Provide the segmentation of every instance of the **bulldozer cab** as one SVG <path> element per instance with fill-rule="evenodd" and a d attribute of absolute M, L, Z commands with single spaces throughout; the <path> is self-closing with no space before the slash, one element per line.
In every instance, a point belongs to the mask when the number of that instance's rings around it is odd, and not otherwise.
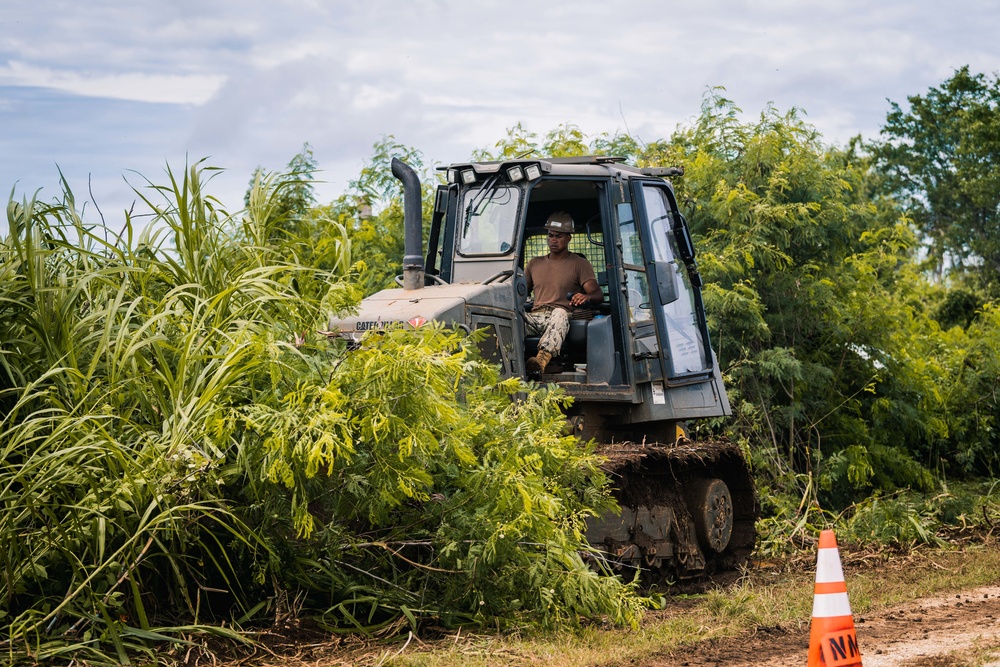
<path fill-rule="evenodd" d="M 522 270 L 530 259 L 547 253 L 545 221 L 553 211 L 567 211 L 576 223 L 569 250 L 586 257 L 593 267 L 605 297 L 601 305 L 571 312 L 570 332 L 560 355 L 542 380 L 559 383 L 579 401 L 621 402 L 643 406 L 632 410 L 634 419 L 643 422 L 729 414 L 729 407 L 710 346 L 694 250 L 686 223 L 677 206 L 672 187 L 663 177 L 679 170 L 639 169 L 623 164 L 620 158 L 586 157 L 455 164 L 446 167 L 448 178 L 436 194 L 425 267 L 429 283 L 477 283 L 496 287 L 468 300 L 469 328 L 486 329 L 483 354 L 502 365 L 507 375 L 525 375 L 525 358 L 533 354 L 538 340 L 525 335 L 523 312 L 532 305 Z"/>

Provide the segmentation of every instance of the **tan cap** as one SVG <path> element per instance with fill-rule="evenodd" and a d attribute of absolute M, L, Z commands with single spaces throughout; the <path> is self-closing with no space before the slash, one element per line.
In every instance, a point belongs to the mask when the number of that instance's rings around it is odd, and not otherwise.
<path fill-rule="evenodd" d="M 551 214 L 548 218 L 544 226 L 547 230 L 569 234 L 574 233 L 574 222 L 571 216 L 564 211 L 558 211 Z"/>

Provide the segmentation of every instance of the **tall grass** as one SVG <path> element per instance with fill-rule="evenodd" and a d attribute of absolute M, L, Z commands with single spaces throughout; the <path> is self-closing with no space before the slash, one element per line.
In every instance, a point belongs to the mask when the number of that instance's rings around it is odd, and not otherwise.
<path fill-rule="evenodd" d="M 144 196 L 155 221 L 137 234 L 128 218 L 118 239 L 83 223 L 68 186 L 62 202 L 49 204 L 30 198 L 8 204 L 9 235 L 0 246 L 0 548 L 0 619 L 7 627 L 0 644 L 9 655 L 43 659 L 72 649 L 120 662 L 152 638 L 182 639 L 220 607 L 252 611 L 242 565 L 232 558 L 267 559 L 268 545 L 235 514 L 224 488 L 242 473 L 225 458 L 231 407 L 251 401 L 260 383 L 278 372 L 272 367 L 310 314 L 291 286 L 293 274 L 307 269 L 275 263 L 271 250 L 239 242 L 235 221 L 202 191 L 203 173 L 197 164 Z M 183 632 L 163 623 L 182 620 Z"/>
<path fill-rule="evenodd" d="M 290 614 L 307 614 L 330 632 L 376 632 L 433 624 L 561 624 L 599 615 L 633 626 L 648 602 L 617 579 L 599 577 L 582 562 L 584 519 L 613 505 L 595 455 L 563 433 L 562 395 L 499 379 L 496 369 L 478 358 L 475 338 L 435 327 L 374 337 L 352 355 L 313 331 L 324 328 L 328 313 L 351 306 L 359 290 L 343 276 L 351 265 L 344 225 L 330 220 L 323 272 L 298 263 L 315 236 L 294 237 L 271 199 L 280 195 L 282 179 L 256 178 L 246 211 L 234 217 L 205 192 L 207 169 L 198 164 L 138 192 L 153 220 L 140 230 L 128 216 L 119 235 L 84 224 L 69 187 L 55 204 L 27 198 L 8 204 L 9 236 L 0 243 L 0 647 L 10 663 L 68 659 L 99 663 L 157 660 L 165 644 L 190 645 L 207 633 L 248 641 L 245 630 Z"/>

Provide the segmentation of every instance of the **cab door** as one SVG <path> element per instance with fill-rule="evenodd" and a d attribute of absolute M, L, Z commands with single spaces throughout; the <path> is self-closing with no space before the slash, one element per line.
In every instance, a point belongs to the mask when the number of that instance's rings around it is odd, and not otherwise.
<path fill-rule="evenodd" d="M 656 324 L 663 375 L 669 380 L 682 381 L 687 378 L 703 377 L 712 370 L 712 356 L 700 288 L 701 284 L 694 257 L 694 250 L 685 221 L 678 211 L 672 191 L 662 180 L 634 182 L 634 195 L 641 226 L 646 233 L 641 235 L 650 285 L 651 311 Z"/>

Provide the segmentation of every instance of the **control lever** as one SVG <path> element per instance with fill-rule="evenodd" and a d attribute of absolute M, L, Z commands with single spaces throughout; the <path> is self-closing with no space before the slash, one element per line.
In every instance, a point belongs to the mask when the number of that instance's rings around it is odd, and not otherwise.
<path fill-rule="evenodd" d="M 567 301 L 571 301 L 571 308 L 576 308 L 587 307 L 591 305 L 589 298 L 587 303 L 578 306 L 572 304 L 572 297 L 577 293 L 570 291 L 566 293 Z M 581 294 L 584 292 L 580 292 Z"/>

